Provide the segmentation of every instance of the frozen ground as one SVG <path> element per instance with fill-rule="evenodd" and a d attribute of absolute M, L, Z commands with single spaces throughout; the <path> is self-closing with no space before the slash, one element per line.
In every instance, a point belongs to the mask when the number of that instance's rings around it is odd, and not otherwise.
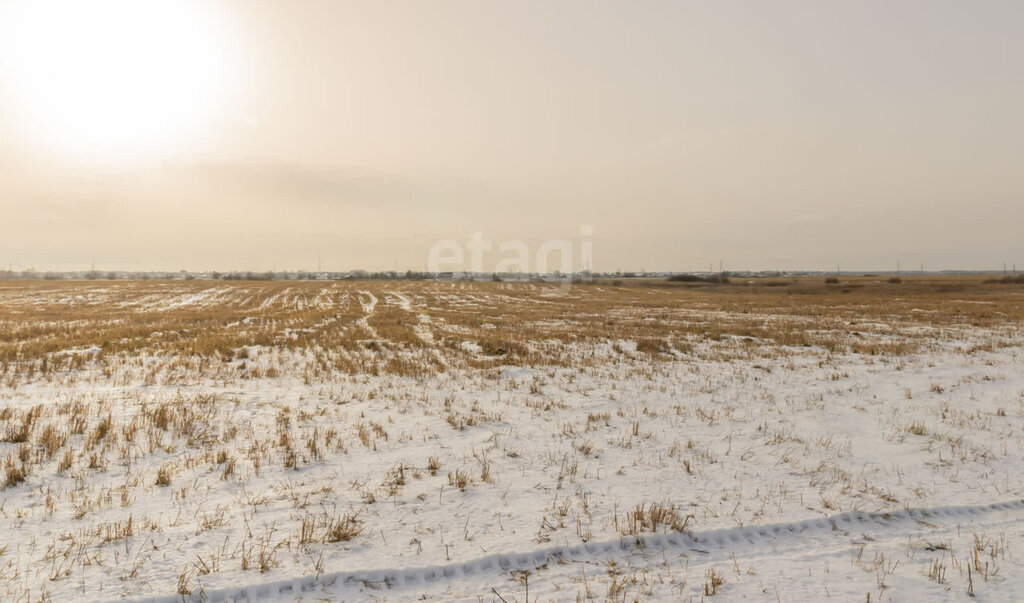
<path fill-rule="evenodd" d="M 114 362 L 88 347 L 74 370 L 10 381 L 0 392 L 0 455 L 6 470 L 25 468 L 23 479 L 0 490 L 0 598 L 17 600 L 258 600 L 333 599 L 602 600 L 888 600 L 1024 600 L 1024 355 L 1013 326 L 999 330 L 1000 346 L 983 345 L 995 332 L 969 326 L 930 334 L 926 349 L 891 355 L 858 354 L 807 346 L 770 346 L 748 338 L 725 336 L 653 359 L 627 337 L 563 344 L 581 360 L 576 366 L 505 363 L 475 335 L 492 327 L 441 327 L 413 292 L 355 290 L 347 297 L 362 314 L 351 317 L 365 331 L 381 308 L 410 313 L 410 327 L 428 347 L 452 339 L 439 360 L 450 368 L 424 376 L 359 373 L 310 378 L 304 351 L 254 344 L 227 365 L 258 367 L 257 376 L 205 375 L 194 380 L 147 378 L 138 364 Z M 492 362 L 451 367 L 457 355 L 489 357 Z M 225 291 L 177 296 L 172 303 L 187 305 Z"/>

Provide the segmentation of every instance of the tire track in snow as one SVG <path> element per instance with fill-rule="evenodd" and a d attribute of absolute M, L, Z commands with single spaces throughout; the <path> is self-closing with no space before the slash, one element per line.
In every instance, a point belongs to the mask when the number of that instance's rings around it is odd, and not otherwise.
<path fill-rule="evenodd" d="M 358 300 L 365 314 L 370 315 L 374 313 L 378 300 L 378 299 L 375 295 L 368 291 L 359 290 L 358 293 Z M 367 301 L 364 301 L 364 296 L 368 297 Z"/>
<path fill-rule="evenodd" d="M 370 335 L 371 339 L 378 339 L 379 336 L 376 330 L 368 323 L 368 319 L 375 311 L 378 299 L 375 295 L 368 291 L 359 290 L 357 294 L 357 299 L 360 304 L 365 315 L 354 322 L 355 324 L 367 331 Z M 364 302 L 364 296 L 368 299 Z"/>
<path fill-rule="evenodd" d="M 853 530 L 862 535 L 873 531 L 910 532 L 943 524 L 977 520 L 996 513 L 1024 513 L 1024 499 L 983 505 L 930 507 L 888 512 L 846 512 L 820 518 L 792 522 L 719 529 L 688 533 L 649 534 L 602 542 L 593 542 L 572 546 L 553 546 L 520 553 L 497 553 L 464 562 L 420 567 L 345 571 L 302 577 L 256 585 L 204 591 L 183 600 L 227 601 L 274 600 L 316 595 L 323 588 L 370 585 L 380 588 L 397 589 L 435 584 L 467 577 L 498 576 L 513 571 L 534 570 L 552 562 L 583 562 L 645 551 L 685 553 L 712 556 L 718 551 L 749 552 L 763 548 L 776 552 L 779 547 L 802 548 L 806 539 L 850 534 Z M 181 595 L 137 599 L 157 603 L 183 601 Z"/>
<path fill-rule="evenodd" d="M 431 346 L 431 352 L 438 363 L 442 366 L 447 366 L 447 363 L 441 350 L 434 346 L 435 340 L 433 332 L 431 328 L 431 317 L 427 314 L 421 313 L 416 315 L 417 323 L 412 326 L 412 330 L 417 337 L 422 341 Z M 412 313 L 412 300 L 408 295 L 395 291 L 390 291 L 388 295 L 388 303 L 392 303 L 392 296 L 397 303 L 395 304 L 404 311 Z"/>
<path fill-rule="evenodd" d="M 390 293 L 397 301 L 397 305 L 403 310 L 408 312 L 411 311 L 411 302 L 410 298 L 406 295 L 399 292 L 395 291 Z"/>

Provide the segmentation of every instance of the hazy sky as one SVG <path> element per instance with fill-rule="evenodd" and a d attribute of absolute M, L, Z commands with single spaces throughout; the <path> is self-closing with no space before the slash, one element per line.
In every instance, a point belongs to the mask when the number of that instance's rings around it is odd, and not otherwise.
<path fill-rule="evenodd" d="M 91 2 L 34 9 L 10 0 L 0 2 L 0 264 L 43 269 L 222 269 L 314 268 L 319 254 L 324 268 L 423 268 L 431 243 L 442 238 L 464 240 L 477 231 L 490 240 L 524 239 L 534 250 L 544 238 L 578 239 L 581 225 L 592 225 L 595 269 L 704 269 L 722 259 L 727 269 L 886 269 L 923 264 L 928 268 L 997 268 L 1024 258 L 1024 1 L 617 1 L 197 1 L 185 13 L 167 3 Z"/>

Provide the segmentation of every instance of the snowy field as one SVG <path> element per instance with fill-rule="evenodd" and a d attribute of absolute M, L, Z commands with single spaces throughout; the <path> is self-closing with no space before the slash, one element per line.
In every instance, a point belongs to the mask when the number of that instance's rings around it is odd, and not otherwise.
<path fill-rule="evenodd" d="M 829 287 L 816 280 L 685 287 L 601 284 L 574 287 L 564 296 L 552 285 L 528 283 L 355 283 L 48 282 L 0 284 L 0 600 L 364 600 L 460 599 L 477 601 L 662 600 L 848 601 L 1024 600 L 1024 287 L 938 279 L 889 283 L 860 279 Z"/>

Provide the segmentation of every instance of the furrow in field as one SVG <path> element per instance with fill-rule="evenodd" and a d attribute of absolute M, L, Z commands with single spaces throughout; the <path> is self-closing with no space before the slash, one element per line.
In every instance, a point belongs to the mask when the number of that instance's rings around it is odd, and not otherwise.
<path fill-rule="evenodd" d="M 470 578 L 500 586 L 505 582 L 501 576 L 511 572 L 532 571 L 552 563 L 606 562 L 634 554 L 683 555 L 697 563 L 770 553 L 777 557 L 781 552 L 816 551 L 823 557 L 835 556 L 829 545 L 849 545 L 876 539 L 908 539 L 913 536 L 924 536 L 945 526 L 984 523 L 990 527 L 1019 522 L 1024 509 L 1024 499 L 982 505 L 927 507 L 880 513 L 846 512 L 816 519 L 692 532 L 681 532 L 624 537 L 616 540 L 586 543 L 574 546 L 553 546 L 522 552 L 498 552 L 464 562 L 421 567 L 354 570 L 299 577 L 262 584 L 203 591 L 202 599 L 206 601 L 274 600 L 310 597 L 346 587 L 370 586 L 375 589 L 410 589 Z M 166 603 L 183 600 L 179 595 L 141 600 Z"/>

